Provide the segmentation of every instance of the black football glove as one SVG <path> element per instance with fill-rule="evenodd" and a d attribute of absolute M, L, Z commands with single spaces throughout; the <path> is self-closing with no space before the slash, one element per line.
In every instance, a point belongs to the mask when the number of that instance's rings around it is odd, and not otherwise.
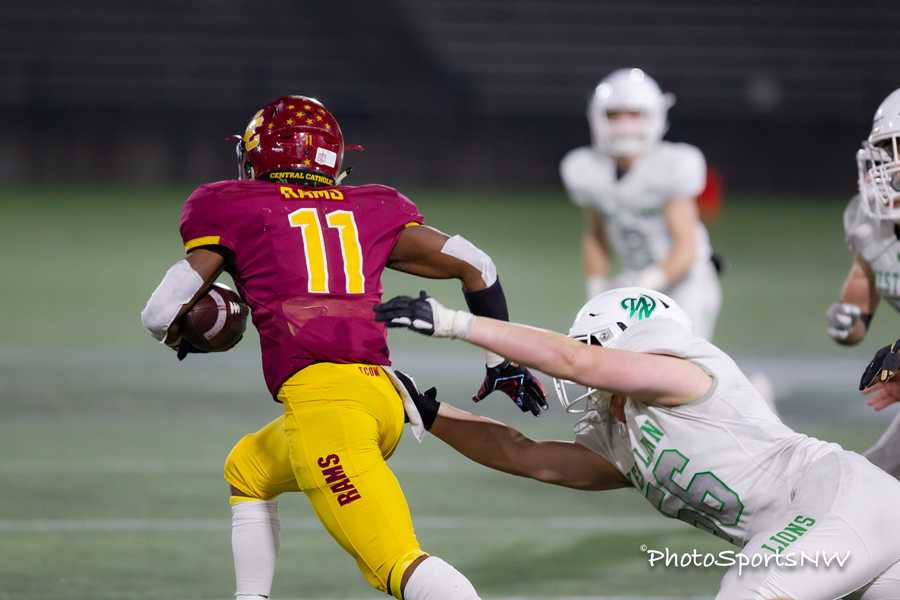
<path fill-rule="evenodd" d="M 412 378 L 401 371 L 394 369 L 393 372 L 396 377 L 402 384 L 411 398 L 416 406 L 422 419 L 423 424 L 426 430 L 430 430 L 437 416 L 440 404 L 436 399 L 437 391 L 435 387 L 431 387 L 423 393 L 419 392 Z M 409 422 L 408 415 L 405 420 Z"/>
<path fill-rule="evenodd" d="M 196 353 L 199 354 L 209 353 L 211 351 L 199 349 L 194 346 L 188 341 L 183 338 L 175 349 L 177 350 L 177 359 L 182 362 L 187 355 Z M 243 334 L 230 346 L 218 352 L 224 352 L 229 350 L 236 346 L 243 338 Z"/>
<path fill-rule="evenodd" d="M 179 361 L 183 361 L 188 354 L 199 353 L 207 353 L 207 351 L 198 349 L 185 339 L 182 339 L 181 341 L 175 349 L 177 350 L 177 357 Z"/>
<path fill-rule="evenodd" d="M 860 380 L 859 387 L 860 391 L 880 383 L 884 383 L 893 378 L 900 367 L 900 338 L 891 345 L 885 346 L 879 349 L 866 368 Z"/>
<path fill-rule="evenodd" d="M 385 322 L 388 328 L 407 328 L 431 337 L 435 333 L 434 316 L 432 307 L 428 300 L 428 296 L 425 291 L 421 291 L 417 298 L 406 296 L 398 296 L 391 299 L 374 307 L 376 321 Z"/>
<path fill-rule="evenodd" d="M 548 405 L 542 383 L 526 368 L 506 360 L 496 367 L 486 367 L 486 376 L 478 391 L 472 398 L 474 402 L 479 402 L 494 391 L 498 390 L 506 394 L 519 408 L 523 412 L 530 412 L 535 416 L 539 416 L 542 410 L 548 410 Z"/>

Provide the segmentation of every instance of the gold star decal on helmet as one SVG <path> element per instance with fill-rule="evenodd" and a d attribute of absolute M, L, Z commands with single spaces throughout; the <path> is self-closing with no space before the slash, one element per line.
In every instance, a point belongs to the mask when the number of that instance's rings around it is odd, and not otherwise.
<path fill-rule="evenodd" d="M 291 104 L 287 106 L 288 111 L 289 110 L 293 110 L 295 106 L 292 104 Z"/>
<path fill-rule="evenodd" d="M 308 111 L 311 110 L 312 107 L 309 105 L 304 105 L 304 110 Z"/>
<path fill-rule="evenodd" d="M 299 111 L 295 113 L 298 118 L 300 118 L 304 117 L 305 112 Z"/>
<path fill-rule="evenodd" d="M 304 162 L 304 166 L 310 166 L 311 164 L 311 163 L 310 159 L 304 159 L 303 164 Z"/>
<path fill-rule="evenodd" d="M 313 122 L 314 121 L 310 118 L 307 118 L 306 120 L 306 124 L 311 125 Z"/>
<path fill-rule="evenodd" d="M 316 118 L 317 121 L 322 121 L 323 119 L 324 118 L 320 115 L 317 115 Z"/>
<path fill-rule="evenodd" d="M 286 123 L 289 125 L 292 125 L 294 122 L 294 120 L 292 119 L 287 119 Z"/>
<path fill-rule="evenodd" d="M 331 128 L 331 125 L 327 123 L 325 125 L 325 129 L 328 130 L 332 129 Z"/>
<path fill-rule="evenodd" d="M 319 108 L 319 113 L 324 115 L 326 111 L 322 108 Z"/>
<path fill-rule="evenodd" d="M 273 129 L 274 127 L 274 123 L 271 123 L 271 121 L 268 125 L 268 129 Z"/>

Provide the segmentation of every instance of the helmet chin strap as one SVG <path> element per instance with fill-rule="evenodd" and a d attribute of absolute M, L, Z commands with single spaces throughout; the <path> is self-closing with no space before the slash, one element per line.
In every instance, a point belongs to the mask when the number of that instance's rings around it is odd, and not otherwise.
<path fill-rule="evenodd" d="M 348 167 L 348 168 L 341 172 L 337 177 L 335 181 L 335 185 L 341 185 L 345 178 L 349 176 L 352 170 L 352 167 Z"/>

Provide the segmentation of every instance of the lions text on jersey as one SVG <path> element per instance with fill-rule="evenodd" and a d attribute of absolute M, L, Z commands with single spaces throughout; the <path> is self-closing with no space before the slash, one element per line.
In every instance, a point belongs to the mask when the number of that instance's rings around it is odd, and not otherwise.
<path fill-rule="evenodd" d="M 664 407 L 626 399 L 623 422 L 610 413 L 608 398 L 595 403 L 576 425 L 576 441 L 610 461 L 653 506 L 667 517 L 677 518 L 739 546 L 748 555 L 851 553 L 845 569 L 764 568 L 740 573 L 733 567 L 723 580 L 717 600 L 758 597 L 835 598 L 867 585 L 864 600 L 895 598 L 900 589 L 900 543 L 895 534 L 900 524 L 895 508 L 900 500 L 900 484 L 857 454 L 843 450 L 840 446 L 797 433 L 782 423 L 729 356 L 715 346 L 695 336 L 674 321 L 660 319 L 634 324 L 609 344 L 611 348 L 676 356 L 697 364 L 714 379 L 706 396 L 682 406 Z M 761 590 L 775 594 L 757 597 Z"/>

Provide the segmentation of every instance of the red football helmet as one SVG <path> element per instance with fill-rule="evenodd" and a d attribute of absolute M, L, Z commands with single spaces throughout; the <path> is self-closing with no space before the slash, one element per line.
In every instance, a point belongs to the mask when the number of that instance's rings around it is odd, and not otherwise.
<path fill-rule="evenodd" d="M 303 96 L 283 96 L 266 105 L 256 112 L 248 124 L 242 137 L 238 135 L 237 152 L 240 179 L 256 179 L 313 186 L 334 186 L 342 179 L 341 168 L 345 147 L 343 135 L 337 120 L 316 98 Z M 345 149 L 362 149 L 356 146 Z"/>

